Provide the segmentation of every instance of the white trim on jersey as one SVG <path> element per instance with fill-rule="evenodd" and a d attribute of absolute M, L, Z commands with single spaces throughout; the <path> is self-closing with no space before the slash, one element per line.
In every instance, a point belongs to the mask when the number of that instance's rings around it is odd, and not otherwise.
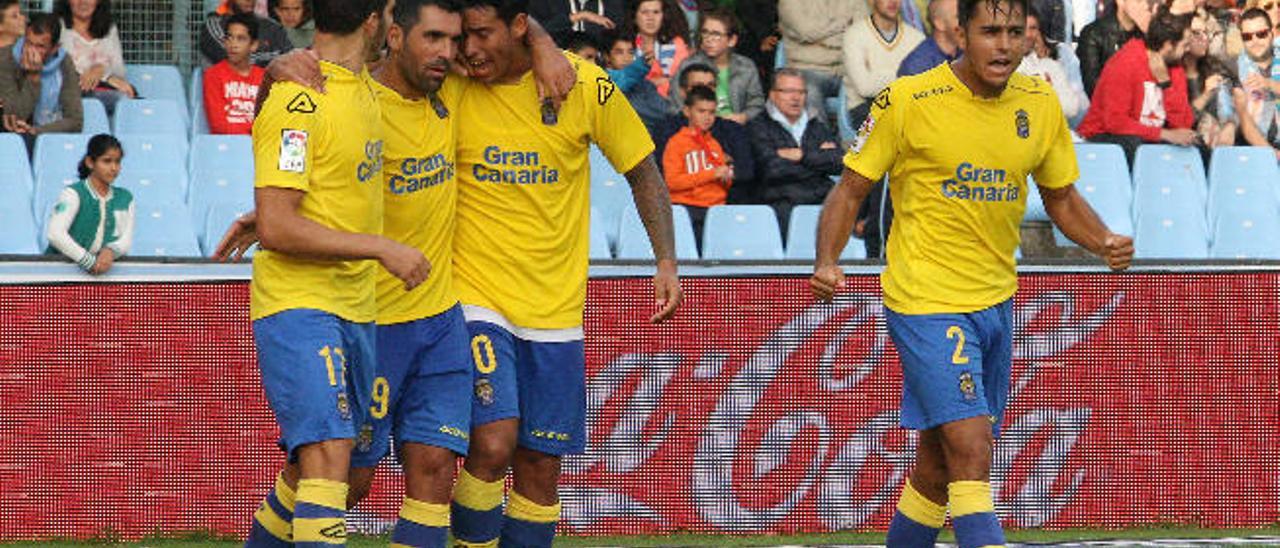
<path fill-rule="evenodd" d="M 560 329 L 540 329 L 520 327 L 513 324 L 499 312 L 480 306 L 463 304 L 462 308 L 466 322 L 478 321 L 493 324 L 506 330 L 521 339 L 532 342 L 547 343 L 573 342 L 585 339 L 582 326 Z"/>

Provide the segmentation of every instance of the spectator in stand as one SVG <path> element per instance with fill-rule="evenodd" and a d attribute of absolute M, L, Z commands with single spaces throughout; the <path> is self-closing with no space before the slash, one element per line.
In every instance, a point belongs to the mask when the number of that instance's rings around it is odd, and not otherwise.
<path fill-rule="evenodd" d="M 1190 23 L 1190 39 L 1182 63 L 1188 82 L 1188 95 L 1195 121 L 1193 126 L 1200 140 L 1210 147 L 1234 145 L 1239 126 L 1234 118 L 1230 103 L 1230 83 L 1233 79 L 1231 69 L 1217 57 L 1209 53 L 1212 36 L 1206 29 L 1211 28 L 1216 22 L 1206 11 L 1200 10 Z"/>
<path fill-rule="evenodd" d="M 631 15 L 627 23 L 627 34 L 635 36 L 636 51 L 651 68 L 646 77 L 655 87 L 661 97 L 668 97 L 672 81 L 679 66 L 691 54 L 687 41 L 688 29 L 686 20 L 673 0 L 641 0 L 634 4 Z"/>
<path fill-rule="evenodd" d="M 697 241 L 700 247 L 703 223 L 709 207 L 726 203 L 728 191 L 734 182 L 733 158 L 727 155 L 710 131 L 711 126 L 717 119 L 717 97 L 710 87 L 700 86 L 691 89 L 685 99 L 684 115 L 689 123 L 669 139 L 662 154 L 664 173 L 669 189 L 672 203 L 687 206 Z"/>
<path fill-rule="evenodd" d="M 214 134 L 251 134 L 258 92 L 266 70 L 251 63 L 250 56 L 258 47 L 258 17 L 250 13 L 240 13 L 227 18 L 224 33 L 227 58 L 204 70 L 203 93 L 210 131 Z"/>
<path fill-rule="evenodd" d="M 54 5 L 54 14 L 59 18 L 62 28 L 60 44 L 72 60 L 79 75 L 79 87 L 84 94 L 93 96 L 102 101 L 108 113 L 113 113 L 117 102 L 123 98 L 136 98 L 137 91 L 126 79 L 126 69 L 118 30 L 112 19 L 110 0 L 58 0 Z"/>
<path fill-rule="evenodd" d="M 10 46 L 23 36 L 26 26 L 26 19 L 23 14 L 21 5 L 18 0 L 0 0 L 0 47 Z"/>
<path fill-rule="evenodd" d="M 810 116 L 826 119 L 826 98 L 838 96 L 842 82 L 844 55 L 844 36 L 848 28 L 855 22 L 867 17 L 869 10 L 865 0 L 778 0 L 779 25 L 786 56 L 786 67 L 801 70 L 807 87 L 806 108 Z"/>
<path fill-rule="evenodd" d="M 819 118 L 812 118 L 805 108 L 807 88 L 803 73 L 796 69 L 787 68 L 776 71 L 765 112 L 750 121 L 747 127 L 758 166 L 760 183 L 759 199 L 774 208 L 785 238 L 791 209 L 796 205 L 821 204 L 834 183 L 832 177 L 840 174 L 842 151 L 832 130 Z"/>
<path fill-rule="evenodd" d="M 761 73 L 761 82 L 770 81 L 776 62 L 776 48 L 782 37 L 778 28 L 778 0 L 737 0 L 735 7 L 741 30 L 737 51 L 751 59 Z"/>
<path fill-rule="evenodd" d="M 738 38 L 737 18 L 730 11 L 714 10 L 703 14 L 699 31 L 699 51 L 684 61 L 677 72 L 677 78 L 690 66 L 697 64 L 713 67 L 716 71 L 716 81 L 712 88 L 716 93 L 718 102 L 717 115 L 743 125 L 764 110 L 765 98 L 757 67 L 750 59 L 734 52 Z M 682 86 L 677 86 L 669 92 L 673 102 L 683 101 Z"/>
<path fill-rule="evenodd" d="M 257 18 L 259 29 L 259 49 L 250 57 L 255 64 L 264 67 L 277 56 L 293 49 L 289 36 L 281 25 L 270 19 L 255 13 L 255 0 L 226 0 L 216 11 L 208 14 L 200 38 L 200 51 L 205 64 L 210 65 L 217 63 L 226 58 L 225 43 L 225 23 L 230 16 L 241 13 L 252 14 Z"/>
<path fill-rule="evenodd" d="M 62 29 L 55 16 L 48 14 L 32 14 L 23 37 L 11 45 L 0 50 L 0 102 L 3 106 L 3 129 L 23 136 L 30 151 L 37 136 L 44 133 L 72 133 L 81 131 L 83 115 L 78 76 L 71 58 L 57 45 Z"/>
<path fill-rule="evenodd" d="M 270 0 L 269 4 L 270 16 L 283 27 L 293 48 L 309 48 L 312 44 L 316 32 L 315 23 L 312 17 L 310 0 Z"/>
<path fill-rule="evenodd" d="M 601 64 L 599 47 L 594 39 L 586 33 L 574 31 L 569 36 L 567 40 L 564 44 L 564 48 L 584 59 L 596 64 Z"/>
<path fill-rule="evenodd" d="M 722 147 L 728 156 L 734 159 L 733 166 L 735 184 L 729 189 L 728 203 L 741 204 L 758 203 L 755 193 L 756 164 L 748 131 L 745 127 L 718 115 L 709 128 L 710 133 Z M 706 87 L 713 90 L 717 80 L 717 72 L 708 64 L 694 64 L 685 68 L 677 81 L 682 97 L 695 87 Z M 686 116 L 678 112 L 668 116 L 651 131 L 656 147 L 655 158 L 664 158 L 666 143 L 683 128 L 689 126 L 690 122 Z"/>
<path fill-rule="evenodd" d="M 1141 36 L 1146 30 L 1152 15 L 1160 5 L 1158 0 L 1115 0 L 1112 10 L 1104 17 L 1096 20 L 1085 27 L 1081 32 L 1077 48 L 1077 55 L 1080 61 L 1081 73 L 1086 92 L 1090 97 L 1094 97 L 1095 88 L 1105 65 L 1116 52 L 1133 38 Z"/>
<path fill-rule="evenodd" d="M 845 108 L 850 109 L 850 120 L 853 127 L 859 127 L 868 114 L 871 100 L 895 79 L 900 66 L 909 53 L 924 41 L 924 36 L 915 28 L 901 23 L 899 16 L 900 0 L 869 0 L 873 11 L 869 16 L 855 22 L 848 28 L 843 40 L 844 66 L 844 82 L 847 100 Z"/>
<path fill-rule="evenodd" d="M 1181 64 L 1188 42 L 1190 17 L 1175 16 L 1162 9 L 1152 20 L 1144 39 L 1133 39 L 1114 55 L 1103 70 L 1093 97 L 1093 102 L 1077 132 L 1090 141 L 1122 145 L 1131 167 L 1137 148 L 1142 144 L 1164 142 L 1182 146 L 1196 145 L 1196 135 L 1192 128 L 1194 120 L 1188 97 L 1186 76 Z"/>
<path fill-rule="evenodd" d="M 597 44 L 605 40 L 605 34 L 618 28 L 626 14 L 623 0 L 528 0 L 528 13 L 543 26 L 558 44 L 566 45 L 572 33 L 578 32 L 587 33 Z"/>
<path fill-rule="evenodd" d="M 1025 36 L 1027 43 L 1027 52 L 1018 68 L 1017 72 L 1041 78 L 1050 84 L 1058 97 L 1065 117 L 1071 119 L 1087 108 L 1089 100 L 1082 90 L 1076 90 L 1070 84 L 1065 66 L 1057 60 L 1056 50 L 1050 47 L 1041 31 L 1039 14 L 1033 8 L 1028 10 Z"/>
<path fill-rule="evenodd" d="M 922 73 L 944 62 L 950 62 L 959 57 L 957 0 L 931 0 L 928 6 L 928 16 L 932 30 L 931 34 L 904 58 L 897 71 L 897 76 L 907 76 Z"/>
<path fill-rule="evenodd" d="M 128 253 L 132 243 L 135 212 L 132 196 L 129 191 L 112 185 L 120 173 L 123 150 L 120 142 L 108 134 L 99 134 L 90 139 L 86 153 L 77 166 L 79 181 L 64 188 L 59 196 L 48 221 L 46 231 L 49 244 L 45 254 L 62 254 L 91 274 L 99 275 L 107 272 L 118 258 Z"/>
<path fill-rule="evenodd" d="M 1258 8 L 1250 8 L 1241 15 L 1239 27 L 1245 50 L 1238 59 L 1238 73 L 1241 82 L 1231 90 L 1232 104 L 1240 123 L 1241 136 L 1249 145 L 1274 148 L 1280 145 L 1280 123 L 1278 123 L 1276 102 L 1280 94 L 1280 83 L 1275 80 L 1275 56 L 1272 48 L 1274 29 L 1267 12 Z"/>
<path fill-rule="evenodd" d="M 666 118 L 674 112 L 671 103 L 665 98 L 658 94 L 656 87 L 646 79 L 651 66 L 643 58 L 635 55 L 635 39 L 629 35 L 611 31 L 606 38 L 609 50 L 604 54 L 606 72 L 626 97 L 651 133 L 655 134 Z M 655 141 L 658 146 L 662 146 L 663 141 Z"/>

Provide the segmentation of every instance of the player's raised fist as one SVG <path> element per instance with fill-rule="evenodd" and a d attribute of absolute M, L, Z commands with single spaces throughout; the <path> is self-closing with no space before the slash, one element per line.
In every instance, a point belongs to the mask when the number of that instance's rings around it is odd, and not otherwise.
<path fill-rule="evenodd" d="M 1133 240 L 1131 237 L 1112 233 L 1107 236 L 1104 242 L 1102 258 L 1113 271 L 1121 271 L 1127 269 L 1131 264 L 1134 254 Z"/>
<path fill-rule="evenodd" d="M 384 247 L 378 255 L 379 261 L 388 272 L 404 282 L 406 290 L 411 290 L 425 281 L 431 272 L 431 265 L 429 261 L 420 250 L 388 239 L 384 239 Z"/>
<path fill-rule="evenodd" d="M 810 284 L 811 290 L 815 297 L 824 301 L 829 301 L 833 299 L 835 292 L 845 287 L 845 278 L 843 270 L 837 265 L 815 266 L 815 271 L 810 280 Z"/>

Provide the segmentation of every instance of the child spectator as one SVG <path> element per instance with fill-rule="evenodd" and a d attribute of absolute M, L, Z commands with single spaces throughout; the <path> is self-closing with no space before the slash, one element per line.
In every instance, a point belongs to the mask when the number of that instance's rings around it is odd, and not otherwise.
<path fill-rule="evenodd" d="M 672 0 L 641 0 L 634 5 L 631 18 L 628 22 L 628 34 L 634 35 L 636 48 L 650 68 L 646 77 L 655 87 L 662 97 L 668 96 L 672 81 L 680 64 L 691 54 L 685 38 L 688 29 L 686 20 Z"/>
<path fill-rule="evenodd" d="M 79 85 L 82 92 L 100 99 L 109 113 L 113 113 L 116 103 L 123 98 L 136 98 L 137 91 L 126 79 L 126 69 L 118 30 L 112 19 L 110 0 L 58 0 L 54 6 L 54 15 L 58 17 L 63 28 L 60 40 L 61 45 L 73 61 L 79 76 Z"/>
<path fill-rule="evenodd" d="M 249 14 L 257 17 L 258 25 L 259 46 L 257 51 L 250 56 L 254 64 L 265 67 L 272 59 L 294 48 L 290 39 L 283 27 L 272 19 L 258 15 L 255 11 L 255 0 L 226 0 L 217 10 L 207 15 L 202 29 L 199 46 L 202 57 L 206 66 L 214 64 L 224 59 L 226 55 L 224 44 L 226 20 L 234 14 Z"/>
<path fill-rule="evenodd" d="M 757 67 L 751 59 L 733 52 L 738 42 L 738 21 L 731 11 L 713 10 L 702 15 L 699 36 L 699 51 L 684 61 L 677 71 L 677 78 L 691 65 L 699 63 L 716 68 L 716 81 L 714 89 L 717 99 L 717 115 L 743 125 L 750 119 L 764 110 L 765 98 Z M 683 100 L 681 87 L 677 86 L 671 89 L 670 94 L 673 104 L 680 104 Z"/>
<path fill-rule="evenodd" d="M 62 254 L 91 274 L 103 274 L 110 269 L 117 258 L 128 253 L 133 236 L 134 208 L 132 195 L 125 189 L 112 187 L 120 171 L 123 154 L 121 143 L 111 135 L 99 134 L 90 139 L 87 152 L 78 166 L 80 181 L 66 187 L 60 195 L 48 222 L 47 233 L 49 244 L 45 254 Z"/>
<path fill-rule="evenodd" d="M 685 205 L 688 209 L 695 233 L 700 246 L 702 227 L 708 207 L 725 204 L 729 188 L 733 182 L 732 161 L 709 131 L 716 119 L 717 101 L 715 92 L 708 87 L 699 86 L 691 89 L 685 100 L 684 113 L 690 123 L 674 135 L 667 143 L 663 156 L 664 171 L 673 204 Z"/>
<path fill-rule="evenodd" d="M 574 53 L 580 57 L 596 64 L 601 64 L 599 47 L 595 39 L 586 33 L 574 31 L 570 34 L 565 45 L 565 49 Z"/>
<path fill-rule="evenodd" d="M 256 97 L 265 73 L 264 69 L 253 64 L 250 59 L 258 46 L 258 18 L 250 13 L 240 13 L 227 18 L 224 42 L 227 55 L 226 59 L 206 69 L 203 78 L 203 93 L 210 130 L 212 134 L 250 134 L 254 118 Z"/>
<path fill-rule="evenodd" d="M 314 21 L 311 14 L 310 0 L 269 0 L 269 10 L 273 19 L 280 23 L 287 35 L 291 44 L 295 48 L 309 48 L 312 44 L 316 30 Z"/>
<path fill-rule="evenodd" d="M 26 25 L 26 19 L 22 12 L 21 5 L 17 0 L 0 0 L 0 47 L 6 47 L 11 45 L 24 35 Z"/>
<path fill-rule="evenodd" d="M 645 78 L 649 71 L 649 64 L 642 58 L 635 55 L 634 39 L 630 35 L 610 33 L 606 39 L 609 48 L 605 55 L 605 68 L 610 77 L 627 98 L 652 134 L 665 118 L 674 111 L 670 103 L 657 92 L 656 87 Z"/>

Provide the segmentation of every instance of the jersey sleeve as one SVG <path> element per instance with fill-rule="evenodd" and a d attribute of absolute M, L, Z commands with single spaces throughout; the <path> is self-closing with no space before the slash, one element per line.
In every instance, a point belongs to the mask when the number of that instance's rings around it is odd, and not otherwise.
<path fill-rule="evenodd" d="M 902 136 L 902 112 L 907 107 L 901 94 L 894 91 L 891 85 L 885 88 L 873 99 L 868 116 L 858 131 L 856 139 L 844 158 L 844 165 L 851 170 L 873 181 L 878 181 L 893 165 L 900 151 Z"/>
<path fill-rule="evenodd" d="M 579 71 L 582 98 L 591 114 L 591 137 L 618 172 L 624 174 L 630 171 L 655 150 L 655 145 L 646 127 L 621 90 L 603 70 L 591 63 L 575 62 Z"/>
<path fill-rule="evenodd" d="M 1049 188 L 1062 188 L 1072 184 L 1079 179 L 1079 171 L 1072 138 L 1060 105 L 1056 97 L 1052 97 L 1044 111 L 1049 119 L 1044 122 L 1049 129 L 1049 134 L 1042 141 L 1044 147 L 1039 156 L 1041 160 L 1032 172 L 1037 185 Z"/>
<path fill-rule="evenodd" d="M 308 191 L 311 171 L 314 163 L 314 153 L 321 139 L 325 139 L 323 122 L 319 115 L 317 102 L 318 93 L 290 83 L 280 83 L 273 88 L 255 120 L 252 133 L 255 163 L 255 188 L 276 187 Z"/>

